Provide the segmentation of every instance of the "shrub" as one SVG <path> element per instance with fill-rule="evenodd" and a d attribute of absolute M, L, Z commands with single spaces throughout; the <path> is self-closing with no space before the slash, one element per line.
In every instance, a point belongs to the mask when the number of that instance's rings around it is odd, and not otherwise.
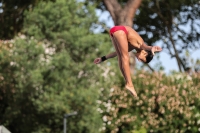
<path fill-rule="evenodd" d="M 199 124 L 200 126 L 200 115 L 199 111 L 200 107 L 199 99 L 200 95 L 199 88 L 200 90 L 200 84 L 197 82 L 200 81 L 200 75 L 196 74 L 191 76 L 184 74 L 176 74 L 169 76 L 167 76 L 161 73 L 149 73 L 144 71 L 140 71 L 135 74 L 133 78 L 134 85 L 136 90 L 138 94 L 138 98 L 134 98 L 123 88 L 124 84 L 120 78 L 110 90 L 110 93 L 106 100 L 99 101 L 99 106 L 101 111 L 104 124 L 102 128 L 102 132 L 112 132 L 110 133 L 120 132 L 122 133 L 139 130 L 144 127 L 148 132 L 173 132 L 171 133 L 180 132 L 196 132 L 200 131 Z"/>

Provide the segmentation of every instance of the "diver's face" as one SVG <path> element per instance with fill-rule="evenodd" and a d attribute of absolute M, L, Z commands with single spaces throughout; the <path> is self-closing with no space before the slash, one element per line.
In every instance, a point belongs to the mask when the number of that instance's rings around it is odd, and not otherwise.
<path fill-rule="evenodd" d="M 146 57 L 148 54 L 145 50 L 141 50 L 141 51 L 136 53 L 135 55 L 139 61 L 141 61 L 145 63 L 146 61 Z"/>

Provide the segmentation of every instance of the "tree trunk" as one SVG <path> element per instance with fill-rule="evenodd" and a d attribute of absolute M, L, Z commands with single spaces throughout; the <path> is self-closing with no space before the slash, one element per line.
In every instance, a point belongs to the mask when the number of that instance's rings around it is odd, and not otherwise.
<path fill-rule="evenodd" d="M 140 5 L 141 1 L 142 0 L 128 0 L 128 1 L 123 7 L 119 4 L 117 0 L 103 0 L 103 2 L 108 11 L 110 12 L 111 16 L 113 19 L 115 25 L 126 25 L 132 27 L 133 25 L 133 19 L 135 15 L 136 11 Z"/>

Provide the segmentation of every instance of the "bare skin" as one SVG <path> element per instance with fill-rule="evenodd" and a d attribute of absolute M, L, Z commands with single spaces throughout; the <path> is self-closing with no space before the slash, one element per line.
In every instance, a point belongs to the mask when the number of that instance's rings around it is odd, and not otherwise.
<path fill-rule="evenodd" d="M 134 86 L 131 79 L 130 69 L 129 62 L 129 56 L 128 52 L 133 51 L 131 50 L 136 49 L 137 52 L 135 56 L 137 57 L 137 59 L 143 62 L 147 62 L 146 61 L 147 52 L 144 50 L 152 51 L 152 53 L 161 51 L 162 49 L 158 46 L 147 46 L 137 32 L 130 27 L 126 26 L 125 27 L 128 32 L 128 34 L 125 34 L 125 32 L 121 30 L 119 30 L 113 33 L 113 36 L 111 36 L 111 40 L 116 50 L 116 52 L 111 53 L 107 55 L 106 56 L 107 59 L 112 58 L 118 56 L 118 61 L 121 72 L 126 82 L 125 88 L 130 91 L 133 96 L 137 97 L 137 94 L 134 88 Z M 102 62 L 101 59 L 102 58 L 96 58 L 94 61 L 95 64 L 98 64 Z"/>

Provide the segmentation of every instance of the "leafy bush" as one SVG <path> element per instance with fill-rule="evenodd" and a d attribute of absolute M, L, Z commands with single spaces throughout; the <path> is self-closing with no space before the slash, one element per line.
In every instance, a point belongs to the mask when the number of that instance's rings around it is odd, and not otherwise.
<path fill-rule="evenodd" d="M 100 131 L 105 132 L 109 132 L 113 133 L 120 132 L 124 133 L 127 132 L 141 130 L 141 128 L 145 128 L 149 132 L 169 132 L 173 133 L 178 132 L 196 132 L 200 131 L 199 124 L 200 126 L 200 112 L 199 114 L 200 106 L 200 85 L 199 83 L 200 79 L 200 75 L 198 74 L 190 76 L 185 74 L 176 74 L 169 76 L 167 76 L 161 73 L 149 73 L 145 71 L 139 71 L 134 75 L 133 80 L 136 90 L 138 94 L 138 98 L 134 98 L 124 89 L 124 85 L 121 78 L 115 81 L 115 86 L 111 87 L 109 96 L 104 100 L 99 101 L 99 109 L 102 114 L 102 118 L 104 122 L 104 124 Z M 114 77 L 117 78 L 117 76 Z"/>

